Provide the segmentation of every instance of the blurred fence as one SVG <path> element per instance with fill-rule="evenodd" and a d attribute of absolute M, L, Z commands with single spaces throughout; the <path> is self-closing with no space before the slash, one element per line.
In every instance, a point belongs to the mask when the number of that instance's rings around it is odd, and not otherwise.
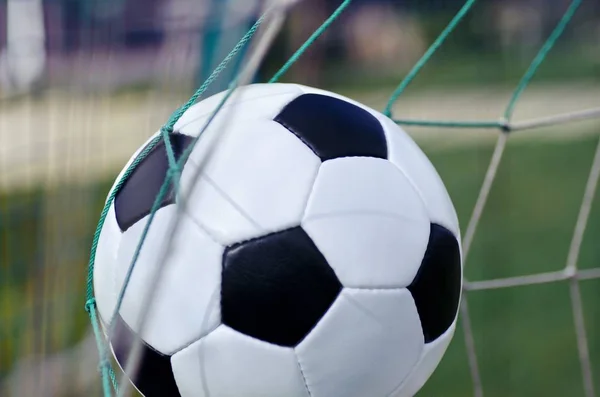
<path fill-rule="evenodd" d="M 0 9 L 0 72 L 0 99 L 0 165 L 0 396 L 50 397 L 87 395 L 97 384 L 95 346 L 85 336 L 89 325 L 82 304 L 90 243 L 106 193 L 116 173 L 135 148 L 154 132 L 230 49 L 257 16 L 255 1 L 211 2 L 207 0 L 49 0 L 41 2 L 45 65 L 42 74 L 23 92 L 14 93 L 14 75 L 20 73 L 7 58 L 11 48 L 27 45 L 11 42 L 7 29 L 11 1 L 1 0 Z M 390 92 L 464 1 L 356 1 L 335 25 L 292 69 L 286 80 L 353 92 L 358 99 L 379 108 L 381 91 Z M 479 3 L 413 87 L 425 96 L 404 106 L 415 114 L 429 114 L 432 107 L 445 108 L 450 115 L 461 110 L 479 118 L 488 113 L 489 86 L 513 85 L 559 18 L 568 1 L 514 1 L 498 0 Z M 600 78 L 600 2 L 587 0 L 548 63 L 540 71 L 537 81 L 569 88 L 560 91 L 572 104 L 593 103 Z M 261 82 L 295 50 L 339 2 L 306 0 L 293 10 L 283 32 L 256 78 Z M 222 89 L 230 76 L 225 74 L 212 91 Z M 14 37 L 27 37 L 28 27 L 23 25 Z M 554 97 L 547 102 L 531 101 L 541 108 L 548 108 Z M 446 105 L 435 102 L 446 94 Z M 495 95 L 505 95 L 498 87 Z"/>

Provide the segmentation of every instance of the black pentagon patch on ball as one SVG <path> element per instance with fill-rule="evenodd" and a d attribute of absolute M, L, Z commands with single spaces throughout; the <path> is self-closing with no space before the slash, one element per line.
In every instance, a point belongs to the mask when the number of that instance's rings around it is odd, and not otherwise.
<path fill-rule="evenodd" d="M 414 280 L 408 288 L 414 299 L 421 322 L 426 343 L 435 340 L 447 330 L 453 322 L 457 313 L 461 290 L 461 262 L 459 244 L 455 236 L 448 230 L 442 226 L 431 223 L 429 241 L 422 263 Z"/>
<path fill-rule="evenodd" d="M 283 231 L 274 233 L 228 247 L 224 252 L 221 297 L 222 323 L 242 333 L 263 341 L 282 346 L 295 346 L 309 333 L 327 311 L 340 293 L 342 286 L 333 270 L 310 238 L 301 227 L 295 227 Z"/>
<path fill-rule="evenodd" d="M 320 94 L 303 94 L 287 104 L 274 120 L 294 134 L 302 141 L 323 161 L 343 157 L 366 157 L 387 158 L 388 151 L 385 134 L 382 126 L 378 119 L 362 108 L 343 100 Z"/>
<path fill-rule="evenodd" d="M 128 374 L 131 381 L 140 392 L 146 397 L 161 397 L 165 396 L 176 397 L 180 397 L 180 393 L 175 380 L 171 364 L 171 357 L 160 353 L 142 341 L 142 351 L 140 359 L 140 365 L 136 374 Z M 127 363 L 127 359 L 135 341 L 139 338 L 127 324 L 121 316 L 117 315 L 115 319 L 114 332 L 111 342 L 116 359 L 123 370 L 125 370 Z"/>
<path fill-rule="evenodd" d="M 166 177 L 169 166 L 166 148 L 164 140 L 160 140 L 142 161 L 138 164 L 117 193 L 114 200 L 116 219 L 121 231 L 125 231 L 138 221 L 150 213 L 153 205 Z M 188 146 L 195 138 L 178 133 L 170 133 L 170 140 L 175 159 L 178 160 Z M 159 209 L 176 201 L 172 185 L 160 204 Z"/>

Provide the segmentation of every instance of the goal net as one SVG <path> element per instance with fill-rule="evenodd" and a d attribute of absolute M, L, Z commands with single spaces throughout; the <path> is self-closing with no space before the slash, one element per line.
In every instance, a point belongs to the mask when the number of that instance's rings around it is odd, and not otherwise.
<path fill-rule="evenodd" d="M 35 53 L 35 65 L 46 65 L 51 82 L 40 95 L 4 99 L 0 106 L 0 167 L 0 396 L 57 396 L 101 392 L 103 396 L 132 395 L 131 386 L 113 365 L 98 321 L 92 287 L 93 259 L 89 270 L 81 268 L 85 255 L 93 258 L 100 228 L 111 202 L 103 203 L 117 169 L 159 125 L 164 139 L 187 108 L 209 95 L 227 88 L 225 100 L 239 87 L 252 82 L 290 81 L 330 87 L 378 109 L 405 128 L 424 149 L 443 178 L 460 216 L 465 271 L 464 290 L 456 334 L 442 362 L 419 395 L 529 396 L 534 395 L 594 396 L 600 343 L 597 338 L 599 257 L 597 243 L 600 214 L 594 199 L 600 174 L 600 97 L 598 31 L 600 8 L 591 1 L 575 0 L 568 2 L 423 1 L 421 6 L 347 0 L 331 2 L 301 1 L 203 2 L 203 8 L 190 1 L 154 1 L 163 12 L 159 19 L 123 0 L 105 3 L 64 1 L 78 9 L 79 17 L 63 12 L 60 20 L 77 23 L 80 34 L 63 41 L 47 35 L 48 58 L 43 61 Z M 139 19 L 134 30 L 123 25 L 105 27 L 111 16 L 129 13 Z M 158 40 L 164 45 L 141 47 L 130 60 L 119 60 L 120 48 Z M 60 67 L 64 57 L 52 58 L 52 46 L 61 41 L 61 53 L 72 54 L 69 68 Z M 49 25 L 63 10 L 47 4 L 45 21 Z M 176 181 L 180 166 L 173 160 L 165 187 Z M 403 74 L 397 87 L 391 81 L 398 73 L 377 73 L 378 69 L 394 70 L 398 64 Z M 188 101 L 184 93 L 191 84 L 200 86 Z M 148 27 L 160 22 L 160 40 Z M 81 307 L 83 300 L 91 322 L 91 332 Z M 295 52 L 287 59 L 280 55 L 293 45 Z M 131 365 L 135 367 L 139 352 L 133 347 Z M 161 282 L 159 269 L 152 283 Z M 27 56 L 18 50 L 19 63 Z M 221 112 L 222 101 L 212 114 Z M 93 47 L 87 54 L 78 49 Z"/>

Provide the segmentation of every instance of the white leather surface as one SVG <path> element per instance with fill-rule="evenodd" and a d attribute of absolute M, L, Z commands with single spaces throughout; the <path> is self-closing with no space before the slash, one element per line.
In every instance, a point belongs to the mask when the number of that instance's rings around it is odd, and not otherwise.
<path fill-rule="evenodd" d="M 196 340 L 217 326 L 220 321 L 219 295 L 220 291 L 222 247 L 213 241 L 185 216 L 181 217 L 178 234 L 174 240 L 165 264 L 158 263 L 170 219 L 176 213 L 176 207 L 172 204 L 157 211 L 130 280 L 121 309 L 121 316 L 135 332 L 139 332 L 137 325 L 143 307 L 147 304 L 144 300 L 156 266 L 165 266 L 157 289 L 153 291 L 154 300 L 150 310 L 148 320 L 141 335 L 146 342 L 161 353 L 169 354 Z M 118 255 L 116 275 L 117 293 L 122 286 L 132 258 L 148 216 L 124 232 Z"/>
<path fill-rule="evenodd" d="M 388 143 L 388 158 L 401 169 L 418 189 L 425 203 L 432 222 L 438 223 L 453 232 L 456 236 L 460 237 L 458 221 L 453 205 L 441 178 L 427 157 L 409 135 L 399 126 L 380 112 L 345 96 L 319 89 L 300 85 L 296 85 L 303 93 L 315 93 L 330 96 L 350 102 L 368 111 L 380 120 L 384 128 Z"/>
<path fill-rule="evenodd" d="M 241 334 L 226 326 L 222 325 L 205 338 L 192 344 L 172 357 L 172 368 L 182 397 L 309 397 L 293 349 L 272 345 Z"/>
<path fill-rule="evenodd" d="M 218 187 L 213 179 L 198 172 L 198 166 L 188 161 L 182 174 L 181 185 L 181 191 L 187 195 L 187 204 L 185 208 L 186 215 L 217 241 L 224 246 L 243 241 L 266 233 L 244 210 Z"/>
<path fill-rule="evenodd" d="M 419 391 L 430 377 L 442 359 L 451 341 L 455 331 L 456 323 L 453 323 L 449 329 L 436 340 L 426 344 L 422 354 L 418 363 L 414 368 L 411 374 L 401 386 L 390 395 L 390 397 L 412 397 Z"/>
<path fill-rule="evenodd" d="M 411 181 L 417 189 L 426 205 L 431 221 L 445 227 L 461 240 L 457 216 L 452 202 L 441 178 L 429 160 L 414 141 L 399 127 L 386 117 L 380 116 L 387 138 L 390 161 L 397 165 Z"/>
<path fill-rule="evenodd" d="M 302 94 L 302 90 L 297 86 L 290 84 L 272 84 L 260 83 L 237 88 L 218 113 L 229 119 L 249 119 L 254 120 L 265 119 L 273 119 L 281 110 L 284 106 L 296 97 Z M 193 136 L 197 136 L 198 131 L 203 127 L 207 119 L 214 111 L 226 94 L 226 90 L 200 101 L 187 110 L 175 125 L 174 130 Z"/>
<path fill-rule="evenodd" d="M 312 397 L 385 397 L 401 383 L 419 359 L 423 346 L 423 336 L 414 302 L 408 290 L 404 289 L 392 290 L 363 290 L 345 289 L 322 320 L 296 349 L 299 361 Z"/>
<path fill-rule="evenodd" d="M 302 222 L 303 227 L 323 254 L 345 287 L 405 287 L 411 283 L 421 263 L 428 243 L 430 224 L 423 203 L 403 174 L 387 160 L 373 158 L 351 157 L 326 161 L 321 167 Z"/>
<path fill-rule="evenodd" d="M 214 149 L 213 153 L 205 163 L 202 170 L 203 178 L 193 191 L 187 210 L 192 217 L 205 226 L 216 239 L 226 245 L 298 225 L 304 211 L 310 190 L 317 173 L 320 162 L 319 158 L 293 134 L 274 121 L 264 120 L 255 120 L 250 122 L 231 122 L 229 131 Z M 194 170 L 190 168 L 184 171 L 184 182 L 182 188 L 184 193 L 193 179 Z M 197 165 L 203 159 L 195 157 L 196 150 L 190 160 Z"/>
<path fill-rule="evenodd" d="M 117 223 L 113 201 L 107 214 L 100 234 L 94 262 L 93 285 L 94 283 L 94 294 L 101 319 L 106 325 L 110 320 L 115 307 L 118 291 L 116 293 L 115 279 L 115 275 L 117 252 L 121 239 L 122 233 Z M 105 203 L 108 201 L 108 198 L 129 167 L 138 156 L 144 148 L 157 134 L 156 132 L 145 141 L 133 154 L 119 173 L 107 195 Z"/>

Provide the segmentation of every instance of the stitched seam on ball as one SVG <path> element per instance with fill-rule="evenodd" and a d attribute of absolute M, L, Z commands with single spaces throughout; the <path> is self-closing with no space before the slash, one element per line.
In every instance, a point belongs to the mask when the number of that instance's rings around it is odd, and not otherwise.
<path fill-rule="evenodd" d="M 191 222 L 213 242 L 218 245 L 224 247 L 225 245 L 221 242 L 216 239 L 202 223 L 193 216 L 192 215 L 186 208 L 185 209 L 184 207 L 183 212 Z"/>
<path fill-rule="evenodd" d="M 318 213 L 308 218 L 306 216 L 308 205 L 315 189 L 316 181 L 320 173 L 321 167 L 325 162 L 333 160 L 357 158 L 374 158 L 367 156 L 344 156 L 329 160 L 322 161 L 321 165 L 318 169 L 311 188 L 307 199 L 303 215 L 301 221 L 301 225 L 305 224 L 303 223 L 326 217 L 334 217 L 338 215 L 344 214 L 344 212 L 324 213 Z M 405 176 L 401 169 L 400 171 L 408 180 L 413 190 L 416 190 L 415 186 L 409 178 Z M 345 213 L 356 214 L 363 214 L 367 211 L 358 211 L 354 212 L 350 211 L 346 211 Z M 419 191 L 416 192 L 424 206 L 424 201 Z M 389 215 L 401 217 L 403 215 L 396 214 L 389 212 Z M 376 159 L 384 161 L 392 163 L 391 161 L 386 159 Z M 397 168 L 399 168 L 395 164 L 391 163 Z M 383 213 L 388 214 L 388 212 L 382 212 Z M 427 208 L 425 205 L 425 207 L 427 213 Z"/>
<path fill-rule="evenodd" d="M 295 350 L 294 349 L 294 354 L 297 362 L 304 385 L 308 394 L 308 397 L 310 397 L 313 395 L 312 394 L 309 387 L 307 383 L 306 377 L 298 356 Z"/>
<path fill-rule="evenodd" d="M 215 182 L 206 172 L 202 172 L 198 178 L 202 178 L 215 189 L 220 196 L 228 203 L 243 217 L 249 222 L 257 229 L 265 229 L 261 225 L 248 214 L 247 211 L 228 194 L 226 193 L 224 189 Z"/>
<path fill-rule="evenodd" d="M 273 121 L 279 124 L 285 128 L 301 141 L 306 146 L 320 159 L 322 163 L 333 160 L 345 158 L 376 158 L 381 160 L 385 160 L 390 161 L 387 159 L 383 159 L 378 157 L 374 157 L 367 155 L 352 155 L 342 156 L 326 159 L 322 159 L 316 152 L 310 144 L 299 135 L 289 126 L 284 122 L 276 118 Z M 388 155 L 389 157 L 389 153 L 385 153 Z M 387 146 L 387 139 L 386 144 Z"/>
<path fill-rule="evenodd" d="M 261 239 L 277 234 L 287 231 L 292 228 L 298 227 L 302 225 L 288 225 L 283 228 L 272 231 L 268 231 L 267 233 L 256 236 L 251 237 L 237 241 L 228 245 L 225 245 L 224 248 L 223 259 L 225 258 L 227 251 L 233 248 Z"/>
<path fill-rule="evenodd" d="M 214 332 L 224 324 L 219 323 L 214 327 L 212 327 L 212 329 L 207 330 L 208 332 L 202 336 L 192 341 L 187 343 L 179 348 L 169 353 L 170 357 L 188 348 L 192 345 L 203 340 L 204 339 Z"/>
<path fill-rule="evenodd" d="M 404 221 L 420 221 L 420 219 L 415 219 L 409 216 L 402 214 L 395 213 L 390 211 L 381 211 L 369 209 L 365 209 L 363 210 L 346 210 L 333 212 L 329 212 L 317 213 L 309 217 L 304 219 L 305 223 L 317 220 L 329 219 L 333 218 L 342 217 L 368 216 L 375 217 L 382 217 L 392 219 L 398 219 Z"/>
<path fill-rule="evenodd" d="M 320 159 L 322 158 L 320 157 L 309 143 L 293 130 L 293 128 L 283 121 L 279 119 L 280 112 L 273 120 L 275 122 L 279 124 L 289 131 L 291 133 L 297 138 L 308 148 Z"/>
<path fill-rule="evenodd" d="M 395 166 L 395 167 L 407 180 L 420 199 L 423 204 L 428 217 L 430 217 L 430 211 L 425 200 L 421 191 L 414 182 L 412 178 L 405 171 L 400 165 L 391 160 L 391 150 L 388 150 L 388 156 L 387 160 Z M 395 132 L 389 131 L 386 129 L 384 124 L 386 119 L 389 120 L 388 117 L 379 113 L 374 115 L 382 126 L 387 143 L 391 143 L 391 138 L 388 137 Z"/>
<path fill-rule="evenodd" d="M 251 102 L 266 98 L 271 98 L 279 96 L 294 94 L 296 94 L 292 92 L 284 92 L 280 93 L 271 95 L 267 94 L 256 97 L 247 98 L 247 99 L 234 102 L 227 103 L 222 107 L 218 113 L 220 113 L 230 107 L 235 106 L 239 106 L 247 102 Z M 187 127 L 191 124 L 201 119 L 211 115 L 214 111 L 214 109 L 201 114 L 190 120 L 186 121 L 186 123 L 180 126 L 177 126 L 177 129 L 180 130 Z M 280 113 L 284 105 L 279 109 L 278 109 L 276 114 Z M 245 94 L 242 91 L 241 95 Z M 299 92 L 298 96 L 302 94 Z M 239 120 L 244 120 L 240 118 Z"/>
<path fill-rule="evenodd" d="M 306 215 L 310 200 L 313 196 L 314 190 L 315 190 L 316 182 L 320 173 L 322 164 L 320 164 L 316 171 L 313 179 L 307 194 L 306 199 L 304 202 L 304 206 L 299 223 L 301 227 L 303 223 L 304 223 Z"/>
<path fill-rule="evenodd" d="M 400 391 L 407 383 L 413 376 L 415 371 L 416 371 L 422 362 L 422 361 L 424 357 L 424 346 L 426 345 L 423 345 L 418 359 L 416 361 L 408 373 L 408 375 L 396 386 L 385 396 L 388 397 L 392 397 L 397 396 L 398 391 Z"/>
<path fill-rule="evenodd" d="M 412 179 L 399 165 L 395 163 L 390 160 L 388 160 L 402 175 L 406 179 L 417 195 L 422 203 L 428 218 L 430 218 L 430 214 L 429 213 L 430 211 L 423 195 L 421 191 L 417 186 Z M 431 223 L 431 218 L 430 221 Z"/>
<path fill-rule="evenodd" d="M 321 171 L 322 164 L 318 167 L 313 181 L 306 200 L 303 212 L 301 217 L 299 226 L 304 230 L 306 234 L 316 247 L 323 256 L 336 277 L 341 284 L 340 278 L 334 268 L 330 265 L 322 251 L 320 249 L 316 242 L 308 233 L 302 226 L 306 223 L 306 219 L 307 211 L 309 206 L 310 200 L 313 196 L 314 190 L 315 190 L 316 182 Z M 337 299 L 341 293 L 341 292 L 344 287 L 342 283 L 342 290 L 341 288 L 337 295 L 336 298 Z M 315 328 L 317 324 L 315 324 L 307 334 L 305 337 Z"/>
<path fill-rule="evenodd" d="M 224 201 L 231 205 L 236 212 L 261 232 L 265 232 L 264 228 L 259 225 L 238 203 L 234 200 L 205 172 L 200 172 L 198 176 L 198 182 L 202 179 L 213 188 Z M 184 211 L 193 222 L 214 242 L 226 248 L 228 245 L 220 241 L 210 233 L 208 229 L 201 221 L 197 219 L 184 207 Z M 200 167 L 190 158 L 188 162 L 192 163 L 195 167 Z"/>
<path fill-rule="evenodd" d="M 379 287 L 344 287 L 345 290 L 350 290 L 350 291 L 354 290 L 365 291 L 382 292 L 389 291 L 396 291 L 407 290 L 408 286 L 404 287 L 392 286 L 383 286 Z"/>

